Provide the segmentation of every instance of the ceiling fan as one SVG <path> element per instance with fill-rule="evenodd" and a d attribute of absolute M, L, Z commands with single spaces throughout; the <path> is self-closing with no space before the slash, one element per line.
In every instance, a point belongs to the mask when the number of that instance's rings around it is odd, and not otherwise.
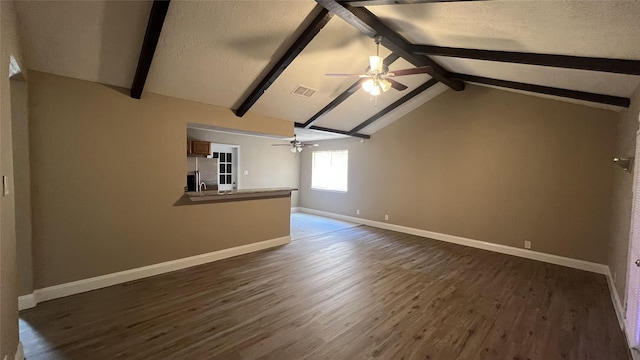
<path fill-rule="evenodd" d="M 294 135 L 294 139 L 287 144 L 272 144 L 272 146 L 290 146 L 290 152 L 294 153 L 295 154 L 300 153 L 304 147 L 314 147 L 319 145 L 317 144 L 309 144 L 298 141 L 296 135 Z"/>
<path fill-rule="evenodd" d="M 379 47 L 383 37 L 378 36 L 374 39 L 377 47 L 376 56 L 369 56 L 369 65 L 365 70 L 365 74 L 344 74 L 336 73 L 324 74 L 327 76 L 341 76 L 367 78 L 362 84 L 362 88 L 373 96 L 377 96 L 383 92 L 387 91 L 391 88 L 402 91 L 408 88 L 401 83 L 392 79 L 392 77 L 428 73 L 431 67 L 426 66 L 408 69 L 390 71 L 388 67 L 384 62 L 382 57 L 379 56 Z"/>

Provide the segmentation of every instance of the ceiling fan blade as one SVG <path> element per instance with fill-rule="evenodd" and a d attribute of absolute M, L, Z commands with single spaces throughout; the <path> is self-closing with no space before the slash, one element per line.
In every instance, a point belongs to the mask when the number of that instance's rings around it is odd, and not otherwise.
<path fill-rule="evenodd" d="M 366 77 L 370 77 L 370 76 L 362 74 L 352 74 L 334 73 L 329 73 L 327 74 L 323 74 L 326 76 L 334 76 L 353 77 L 359 77 L 363 78 Z"/>
<path fill-rule="evenodd" d="M 387 78 L 386 81 L 388 81 L 391 83 L 391 87 L 399 91 L 402 91 L 407 89 L 408 87 L 401 83 L 390 78 Z"/>
<path fill-rule="evenodd" d="M 285 146 L 290 147 L 293 145 L 289 144 L 272 144 L 272 146 Z"/>
<path fill-rule="evenodd" d="M 299 146 L 308 147 L 314 147 L 319 145 L 317 144 L 302 144 Z"/>
<path fill-rule="evenodd" d="M 432 69 L 430 66 L 422 66 L 424 67 L 419 67 L 410 69 L 406 69 L 390 71 L 389 72 L 386 76 L 401 76 L 419 74 L 429 73 Z"/>

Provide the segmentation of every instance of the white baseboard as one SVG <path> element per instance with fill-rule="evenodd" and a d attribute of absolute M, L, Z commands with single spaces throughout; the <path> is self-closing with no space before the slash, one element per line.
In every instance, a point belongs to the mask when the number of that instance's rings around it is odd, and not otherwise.
<path fill-rule="evenodd" d="M 291 213 L 298 212 L 300 212 L 300 208 L 298 207 L 292 207 L 291 209 Z"/>
<path fill-rule="evenodd" d="M 287 244 L 292 240 L 290 236 L 282 237 L 245 245 L 198 255 L 114 273 L 53 286 L 34 290 L 33 294 L 19 297 L 19 309 L 22 310 L 30 307 L 34 307 L 37 303 L 93 290 L 144 278 L 203 264 L 228 258 L 253 252 Z"/>
<path fill-rule="evenodd" d="M 606 275 L 610 272 L 607 265 L 540 252 L 477 240 L 403 226 L 360 218 L 300 207 L 299 206 L 298 211 L 307 213 L 370 226 L 433 239 L 486 250 L 511 255 L 540 261 L 569 267 L 587 271 Z"/>
<path fill-rule="evenodd" d="M 35 297 L 33 293 L 30 294 L 21 296 L 18 297 L 18 304 L 19 310 L 29 309 L 35 307 L 36 305 Z"/>

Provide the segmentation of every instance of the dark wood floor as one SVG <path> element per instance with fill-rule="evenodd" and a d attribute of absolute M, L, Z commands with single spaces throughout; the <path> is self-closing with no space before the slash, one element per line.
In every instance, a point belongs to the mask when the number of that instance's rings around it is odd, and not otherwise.
<path fill-rule="evenodd" d="M 40 304 L 35 308 L 21 313 L 21 334 L 28 359 L 364 359 L 569 359 L 630 359 L 624 339 L 617 323 L 604 276 L 572 269 L 393 232 L 360 226 L 297 241 L 285 246 Z"/>

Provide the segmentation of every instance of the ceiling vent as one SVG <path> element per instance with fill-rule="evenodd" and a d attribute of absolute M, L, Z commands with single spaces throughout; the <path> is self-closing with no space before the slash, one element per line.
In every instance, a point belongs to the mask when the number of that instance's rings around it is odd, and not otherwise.
<path fill-rule="evenodd" d="M 317 92 L 317 90 L 308 87 L 303 85 L 297 85 L 295 89 L 291 92 L 292 95 L 301 96 L 301 97 L 310 98 L 313 94 Z"/>

